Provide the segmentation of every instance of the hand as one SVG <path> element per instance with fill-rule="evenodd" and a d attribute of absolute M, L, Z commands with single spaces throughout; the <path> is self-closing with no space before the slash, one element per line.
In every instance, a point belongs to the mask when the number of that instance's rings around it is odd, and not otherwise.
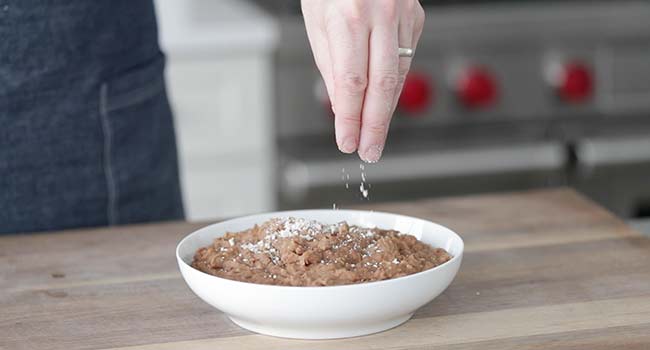
<path fill-rule="evenodd" d="M 406 75 L 410 66 L 411 58 L 397 56 L 399 47 L 415 49 L 423 28 L 424 12 L 417 0 L 302 0 L 302 10 L 309 39 L 317 66 L 324 80 L 335 117 L 336 142 L 340 150 L 345 153 L 358 152 L 361 159 L 367 162 L 376 162 L 380 159 L 385 143 L 389 125 Z"/>

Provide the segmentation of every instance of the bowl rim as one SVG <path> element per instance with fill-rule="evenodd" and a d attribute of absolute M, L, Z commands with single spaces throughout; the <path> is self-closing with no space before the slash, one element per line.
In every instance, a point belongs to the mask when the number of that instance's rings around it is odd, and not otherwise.
<path fill-rule="evenodd" d="M 440 224 L 425 219 L 399 214 L 370 210 L 338 209 L 300 209 L 296 210 L 291 210 L 260 213 L 236 217 L 213 223 L 195 230 L 188 234 L 180 240 L 176 247 L 176 256 L 178 263 L 183 265 L 191 270 L 199 273 L 214 281 L 218 281 L 226 283 L 230 283 L 244 287 L 253 287 L 288 290 L 327 290 L 355 288 L 359 288 L 365 286 L 378 286 L 384 284 L 396 283 L 396 281 L 403 281 L 434 272 L 453 262 L 462 259 L 464 252 L 464 241 L 456 232 L 449 228 Z M 451 233 L 454 238 L 458 240 L 459 244 L 459 253 L 455 255 L 448 261 L 433 268 L 412 274 L 384 280 L 341 285 L 323 286 L 294 286 L 263 284 L 228 279 L 203 272 L 193 267 L 182 259 L 179 252 L 180 248 L 189 237 L 200 231 L 213 226 L 236 220 L 250 219 L 254 217 L 265 215 L 265 216 L 285 213 L 308 212 L 338 212 L 376 214 L 388 215 L 413 220 L 419 220 L 445 229 Z"/>

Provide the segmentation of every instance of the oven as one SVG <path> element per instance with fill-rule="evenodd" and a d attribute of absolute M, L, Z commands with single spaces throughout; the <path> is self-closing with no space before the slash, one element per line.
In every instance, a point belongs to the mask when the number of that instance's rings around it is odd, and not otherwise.
<path fill-rule="evenodd" d="M 427 17 L 424 31 L 393 122 L 382 162 L 364 167 L 355 155 L 342 155 L 335 148 L 332 118 L 324 88 L 312 60 L 297 1 L 256 1 L 277 19 L 281 39 L 274 55 L 275 140 L 279 162 L 275 175 L 278 203 L 281 208 L 341 206 L 367 199 L 359 191 L 362 170 L 370 187 L 368 199 L 376 201 L 528 189 L 550 186 L 572 186 L 624 217 L 650 215 L 650 3 L 642 1 L 437 1 L 422 1 Z"/>

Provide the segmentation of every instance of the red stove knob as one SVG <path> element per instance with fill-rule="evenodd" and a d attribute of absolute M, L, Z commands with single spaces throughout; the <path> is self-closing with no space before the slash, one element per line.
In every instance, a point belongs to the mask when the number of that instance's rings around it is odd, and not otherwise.
<path fill-rule="evenodd" d="M 588 100 L 593 94 L 594 86 L 592 73 L 590 68 L 586 65 L 580 62 L 571 62 L 564 65 L 559 69 L 558 74 L 554 77 L 553 82 L 560 98 L 567 103 L 579 103 Z"/>
<path fill-rule="evenodd" d="M 427 75 L 415 72 L 411 72 L 406 77 L 401 94 L 398 101 L 398 107 L 401 111 L 405 112 L 407 116 L 416 117 L 421 117 L 423 112 L 431 105 L 434 97 L 434 90 L 433 85 Z"/>
<path fill-rule="evenodd" d="M 473 67 L 462 72 L 457 82 L 456 88 L 458 97 L 461 103 L 466 107 L 474 109 L 488 107 L 496 103 L 498 96 L 498 89 L 496 81 L 490 73 L 483 68 L 477 67 Z"/>

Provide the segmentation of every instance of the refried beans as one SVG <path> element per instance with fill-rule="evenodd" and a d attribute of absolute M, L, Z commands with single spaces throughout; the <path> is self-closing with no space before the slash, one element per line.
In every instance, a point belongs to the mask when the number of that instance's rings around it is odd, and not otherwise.
<path fill-rule="evenodd" d="M 223 236 L 215 239 L 212 245 L 198 249 L 191 265 L 195 268 L 206 273 L 233 280 L 262 284 L 294 286 L 323 286 L 342 285 L 390 279 L 417 273 L 441 265 L 453 257 L 443 249 L 432 247 L 419 241 L 413 236 L 401 233 L 397 231 L 348 225 L 346 222 L 330 225 L 298 218 L 275 218 L 242 232 L 227 233 Z"/>

